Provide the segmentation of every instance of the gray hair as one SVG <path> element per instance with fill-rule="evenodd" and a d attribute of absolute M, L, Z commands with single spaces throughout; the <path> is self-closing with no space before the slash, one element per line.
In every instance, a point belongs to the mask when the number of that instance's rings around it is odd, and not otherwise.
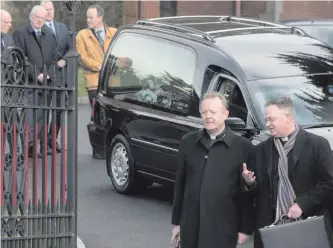
<path fill-rule="evenodd" d="M 222 106 L 224 106 L 227 110 L 228 108 L 228 102 L 226 98 L 222 93 L 214 91 L 210 92 L 208 92 L 204 94 L 201 100 L 200 105 L 201 107 L 201 103 L 206 99 L 217 98 L 221 101 Z"/>
<path fill-rule="evenodd" d="M 292 115 L 293 115 L 294 108 L 292 99 L 288 97 L 277 97 L 275 98 L 270 100 L 265 103 L 265 107 L 267 107 L 273 105 L 277 106 L 280 109 L 285 110 Z"/>
<path fill-rule="evenodd" d="M 96 9 L 97 13 L 97 16 L 100 17 L 104 17 L 104 9 L 99 5 L 96 4 L 89 6 L 88 9 Z"/>
<path fill-rule="evenodd" d="M 40 2 L 41 7 L 43 4 L 50 3 L 54 6 L 53 2 L 50 0 L 44 0 Z"/>
<path fill-rule="evenodd" d="M 42 10 L 46 12 L 46 10 L 43 6 L 39 5 L 35 5 L 35 7 L 34 5 L 29 15 L 30 21 L 32 17 L 40 10 Z"/>

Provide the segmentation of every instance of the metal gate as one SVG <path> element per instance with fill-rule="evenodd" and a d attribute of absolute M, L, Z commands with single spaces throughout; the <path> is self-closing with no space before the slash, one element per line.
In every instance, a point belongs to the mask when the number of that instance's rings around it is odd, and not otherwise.
<path fill-rule="evenodd" d="M 5 50 L 1 57 L 1 188 L 0 192 L 1 214 L 1 247 L 8 248 L 75 248 L 77 243 L 77 86 L 77 55 L 75 51 L 75 39 L 73 39 L 72 49 L 67 58 L 67 66 L 63 69 L 53 68 L 52 72 L 44 70 L 44 78 L 43 83 L 29 80 L 29 75 L 34 71 L 21 50 L 15 47 L 11 47 Z M 58 127 L 60 130 L 58 141 L 63 151 L 57 154 L 55 134 Z M 75 31 L 75 13 L 73 13 L 73 26 Z M 52 147 L 52 153 L 48 154 L 48 146 Z M 50 121 L 59 118 L 58 124 Z M 49 81 L 45 76 L 50 75 Z"/>

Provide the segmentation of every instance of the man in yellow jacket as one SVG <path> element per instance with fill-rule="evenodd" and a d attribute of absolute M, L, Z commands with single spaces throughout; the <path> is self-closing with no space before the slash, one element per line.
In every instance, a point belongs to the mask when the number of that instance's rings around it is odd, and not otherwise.
<path fill-rule="evenodd" d="M 103 61 L 105 53 L 106 52 L 111 41 L 117 30 L 117 29 L 109 27 L 103 23 L 104 11 L 99 5 L 91 5 L 88 9 L 86 14 L 87 18 L 87 26 L 89 27 L 78 32 L 76 40 L 77 50 L 80 55 L 80 63 L 84 70 L 85 86 L 88 92 L 90 103 L 91 106 L 94 98 L 95 98 L 97 91 L 99 74 Z"/>

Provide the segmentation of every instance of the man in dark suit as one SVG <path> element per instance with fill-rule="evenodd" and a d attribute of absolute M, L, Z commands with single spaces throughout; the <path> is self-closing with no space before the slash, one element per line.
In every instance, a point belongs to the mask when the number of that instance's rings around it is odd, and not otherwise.
<path fill-rule="evenodd" d="M 16 30 L 13 35 L 13 39 L 16 46 L 20 47 L 31 64 L 31 69 L 29 75 L 29 84 L 35 84 L 36 80 L 39 85 L 43 85 L 45 83 L 50 84 L 52 75 L 57 61 L 56 41 L 51 31 L 46 27 L 44 25 L 47 12 L 44 7 L 37 5 L 32 8 L 30 15 L 30 23 Z M 29 155 L 32 155 L 32 150 L 33 138 L 36 132 L 38 132 L 41 143 L 44 139 L 44 124 L 43 120 L 44 116 L 41 110 L 38 111 L 37 116 L 37 122 L 35 126 L 33 124 L 33 109 L 28 109 L 27 116 L 29 124 Z M 40 90 L 37 99 L 37 104 L 43 106 L 49 106 L 51 98 L 48 91 Z M 34 106 L 34 95 L 32 90 L 28 94 L 28 103 Z M 46 78 L 44 78 L 43 71 L 45 65 L 47 72 Z M 46 153 L 51 154 L 51 150 L 48 148 Z M 47 114 L 46 119 L 49 119 Z"/>
<path fill-rule="evenodd" d="M 1 18 L 1 52 L 2 54 L 4 50 L 6 47 L 13 46 L 14 44 L 11 35 L 8 34 L 9 29 L 10 30 L 12 23 L 12 18 L 9 12 L 8 12 L 4 10 L 0 10 Z"/>
<path fill-rule="evenodd" d="M 328 141 L 323 137 L 307 132 L 299 127 L 296 122 L 293 115 L 293 104 L 290 98 L 282 97 L 269 101 L 265 106 L 265 120 L 272 137 L 258 145 L 256 148 L 255 169 L 255 175 L 250 172 L 243 176 L 248 185 L 254 187 L 256 202 L 255 208 L 256 224 L 254 247 L 259 248 L 263 246 L 259 237 L 258 229 L 272 224 L 278 221 L 281 216 L 286 214 L 290 218 L 306 217 L 318 215 L 327 214 L 327 210 L 325 198 L 333 194 L 333 158 L 331 149 Z M 256 177 L 254 185 L 252 179 Z"/>
<path fill-rule="evenodd" d="M 64 23 L 57 22 L 54 20 L 55 14 L 55 10 L 52 1 L 42 1 L 41 4 L 47 11 L 45 26 L 49 28 L 52 32 L 55 38 L 57 46 L 57 68 L 58 66 L 57 75 L 57 86 L 65 86 L 65 81 L 62 81 L 60 76 L 64 69 L 66 65 L 66 61 L 65 56 L 70 48 L 70 42 L 69 31 L 67 27 Z M 54 125 L 55 125 L 55 137 L 57 140 L 61 124 L 61 111 L 57 111 L 55 119 L 54 121 L 52 116 L 52 121 L 49 130 L 49 147 L 52 148 L 54 143 L 52 141 Z M 57 102 L 55 106 L 60 107 L 61 105 L 61 94 L 57 93 L 55 101 Z M 56 146 L 56 151 L 61 153 L 61 148 L 57 142 L 55 142 Z"/>

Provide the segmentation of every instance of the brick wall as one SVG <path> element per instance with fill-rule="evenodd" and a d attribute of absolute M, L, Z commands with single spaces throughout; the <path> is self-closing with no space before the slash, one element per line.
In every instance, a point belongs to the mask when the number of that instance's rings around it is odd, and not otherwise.
<path fill-rule="evenodd" d="M 283 1 L 278 0 L 277 4 L 273 1 L 248 1 L 243 0 L 241 3 L 241 16 L 270 20 L 306 18 L 329 18 L 333 19 L 333 1 Z M 186 15 L 235 15 L 235 1 L 177 1 L 177 16 Z M 160 6 L 159 1 L 141 1 L 141 19 L 159 17 L 160 15 Z M 138 19 L 138 1 L 124 1 L 123 22 L 124 24 L 133 23 Z M 275 13 L 275 8 L 277 8 L 278 13 L 276 17 Z"/>
<path fill-rule="evenodd" d="M 138 1 L 124 1 L 123 4 L 123 24 L 131 24 L 136 22 L 138 18 Z"/>
<path fill-rule="evenodd" d="M 242 1 L 241 4 L 241 16 L 243 17 L 260 18 L 260 15 L 266 12 L 266 2 L 264 1 Z"/>
<path fill-rule="evenodd" d="M 177 6 L 177 14 L 178 16 L 187 15 L 231 15 L 233 14 L 234 6 L 233 8 L 234 4 L 232 1 L 178 1 Z"/>
<path fill-rule="evenodd" d="M 142 19 L 147 18 L 155 18 L 160 17 L 160 5 L 159 1 L 142 1 L 141 4 L 141 17 Z"/>
<path fill-rule="evenodd" d="M 281 14 L 281 19 L 286 19 L 307 18 L 330 19 L 333 19 L 333 1 L 284 1 L 283 5 L 283 11 Z"/>

